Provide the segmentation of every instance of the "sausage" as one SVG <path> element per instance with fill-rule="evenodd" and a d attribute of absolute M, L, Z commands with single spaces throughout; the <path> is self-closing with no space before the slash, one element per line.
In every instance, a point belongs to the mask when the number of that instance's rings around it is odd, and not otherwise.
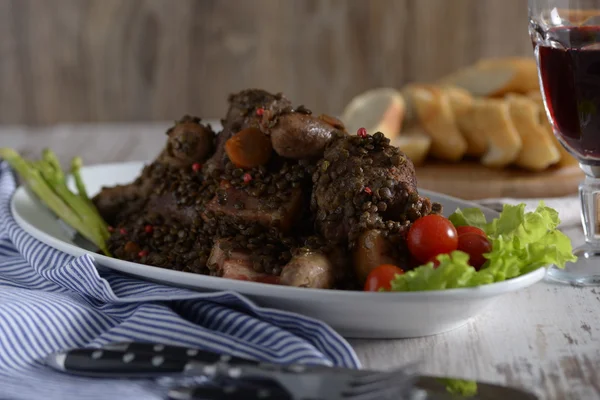
<path fill-rule="evenodd" d="M 327 257 L 320 253 L 307 251 L 303 251 L 298 254 L 293 256 L 289 263 L 285 265 L 280 276 L 280 283 L 283 285 L 299 287 L 327 289 L 332 287 L 335 277 L 334 267 Z"/>
<path fill-rule="evenodd" d="M 270 129 L 271 140 L 274 150 L 281 156 L 286 158 L 297 159 L 314 158 L 322 156 L 325 148 L 331 139 L 333 134 L 337 129 L 321 119 L 301 113 L 291 113 L 282 115 L 278 119 L 276 125 Z"/>
<path fill-rule="evenodd" d="M 397 264 L 397 260 L 393 256 L 393 249 L 388 239 L 384 237 L 381 231 L 377 230 L 368 230 L 360 235 L 354 251 L 354 266 L 357 277 L 362 284 L 365 282 L 368 275 L 371 271 L 380 265 L 385 264 Z"/>

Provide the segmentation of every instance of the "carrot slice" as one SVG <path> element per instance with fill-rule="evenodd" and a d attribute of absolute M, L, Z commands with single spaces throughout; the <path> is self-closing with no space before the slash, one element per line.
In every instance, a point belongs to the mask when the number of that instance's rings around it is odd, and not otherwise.
<path fill-rule="evenodd" d="M 237 133 L 225 142 L 225 151 L 232 163 L 238 167 L 247 169 L 266 164 L 269 160 L 273 149 L 270 138 L 257 128 L 247 128 Z"/>

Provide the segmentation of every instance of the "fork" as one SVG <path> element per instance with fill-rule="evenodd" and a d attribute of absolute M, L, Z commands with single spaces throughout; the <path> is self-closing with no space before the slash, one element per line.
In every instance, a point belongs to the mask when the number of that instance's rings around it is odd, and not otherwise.
<path fill-rule="evenodd" d="M 406 369 L 398 369 L 388 372 L 376 372 L 361 376 L 356 376 L 341 374 L 303 374 L 295 376 L 282 374 L 275 374 L 274 379 L 294 395 L 294 399 L 320 399 L 343 400 L 373 400 L 377 399 L 384 400 L 396 400 L 408 397 L 414 386 L 414 379 L 406 373 Z"/>
<path fill-rule="evenodd" d="M 290 394 L 292 399 L 296 400 L 313 399 L 342 400 L 400 400 L 409 397 L 414 387 L 416 376 L 405 367 L 387 372 L 372 372 L 361 375 L 346 373 L 341 373 L 325 369 L 321 371 L 307 370 L 303 365 L 294 365 L 283 369 L 276 369 L 269 371 L 264 368 L 248 372 L 244 378 L 253 380 L 260 379 L 269 380 L 277 383 Z M 230 369 L 228 375 L 232 378 Z"/>
<path fill-rule="evenodd" d="M 322 372 L 309 372 L 301 370 L 301 366 L 295 365 L 295 370 L 293 374 L 283 371 L 271 371 L 264 374 L 245 374 L 243 385 L 241 381 L 231 382 L 222 389 L 202 387 L 182 387 L 169 391 L 169 398 L 177 400 L 212 399 L 210 400 L 233 399 L 320 400 L 407 400 L 414 399 L 417 392 L 414 387 L 415 377 L 406 367 L 388 372 L 371 372 L 367 374 L 356 375 Z M 249 379 L 257 383 L 255 387 L 248 385 Z"/>

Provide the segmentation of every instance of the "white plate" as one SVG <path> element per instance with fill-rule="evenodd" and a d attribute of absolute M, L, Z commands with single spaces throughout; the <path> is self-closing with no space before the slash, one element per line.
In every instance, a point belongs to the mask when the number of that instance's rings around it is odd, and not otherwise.
<path fill-rule="evenodd" d="M 371 293 L 355 291 L 321 290 L 280 286 L 226 279 L 153 267 L 94 254 L 97 264 L 151 281 L 203 291 L 214 290 L 232 290 L 247 296 L 261 305 L 296 312 L 323 320 L 346 337 L 371 338 L 401 338 L 433 335 L 459 327 L 483 311 L 502 295 L 530 286 L 544 278 L 546 269 L 541 268 L 526 275 L 506 281 L 473 288 L 403 293 Z M 16 221 L 24 230 L 39 240 L 55 248 L 75 256 L 80 256 L 88 252 L 72 243 L 62 230 L 54 216 L 44 208 L 22 187 L 15 192 L 11 206 Z M 100 165 L 87 167 L 82 170 L 82 175 L 90 194 L 95 194 L 104 186 L 128 183 L 134 180 L 141 170 L 143 162 Z M 456 208 L 471 207 L 475 204 L 432 192 L 421 191 L 421 193 L 442 204 L 446 214 L 452 213 Z M 497 216 L 496 211 L 483 209 L 488 219 Z"/>

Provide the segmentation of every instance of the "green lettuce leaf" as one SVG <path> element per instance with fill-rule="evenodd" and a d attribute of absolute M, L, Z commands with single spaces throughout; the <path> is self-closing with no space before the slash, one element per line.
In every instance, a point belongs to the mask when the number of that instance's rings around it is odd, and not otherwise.
<path fill-rule="evenodd" d="M 483 212 L 478 208 L 466 208 L 464 209 L 457 209 L 449 218 L 455 227 L 464 226 L 474 226 L 482 229 L 487 223 L 486 218 Z"/>
<path fill-rule="evenodd" d="M 448 218 L 456 226 L 470 225 L 479 227 L 485 231 L 492 244 L 492 251 L 483 256 L 488 260 L 478 272 L 468 264 L 468 254 L 457 250 L 449 254 L 438 255 L 439 266 L 435 268 L 431 262 L 396 277 L 391 283 L 391 291 L 410 291 L 439 290 L 451 288 L 470 287 L 487 284 L 513 278 L 552 264 L 564 269 L 566 263 L 576 261 L 576 257 L 572 253 L 572 246 L 569 238 L 557 229 L 560 221 L 557 211 L 540 203 L 536 210 L 531 212 L 525 212 L 525 204 L 505 205 L 499 217 L 488 223 L 482 211 L 476 208 L 459 209 Z"/>
<path fill-rule="evenodd" d="M 445 378 L 438 378 L 439 382 L 445 385 L 446 389 L 449 393 L 458 395 L 466 397 L 471 397 L 477 395 L 477 383 L 474 381 L 463 380 L 459 379 Z"/>
<path fill-rule="evenodd" d="M 440 290 L 454 288 L 474 286 L 480 281 L 476 278 L 477 272 L 473 267 L 468 264 L 469 257 L 466 253 L 459 251 L 455 251 L 449 254 L 440 254 L 437 258 L 440 263 L 436 269 L 431 261 L 426 264 L 396 277 L 391 283 L 391 287 L 392 291 L 409 291 Z"/>

